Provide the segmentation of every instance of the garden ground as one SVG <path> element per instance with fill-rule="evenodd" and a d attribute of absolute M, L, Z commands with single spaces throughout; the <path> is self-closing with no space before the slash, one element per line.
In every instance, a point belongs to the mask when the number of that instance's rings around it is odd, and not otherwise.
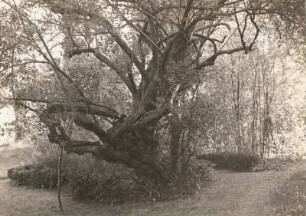
<path fill-rule="evenodd" d="M 65 210 L 65 215 L 82 216 L 92 216 L 100 215 L 111 216 L 194 216 L 264 216 L 273 215 L 273 206 L 271 203 L 271 196 L 273 191 L 280 186 L 291 176 L 297 172 L 306 170 L 306 161 L 299 161 L 287 166 L 286 169 L 278 171 L 248 172 L 214 171 L 214 179 L 207 188 L 198 194 L 190 197 L 172 201 L 152 203 L 133 203 L 121 205 L 111 206 L 100 205 L 91 203 L 81 203 L 74 201 L 66 194 L 63 195 L 63 203 Z M 21 164 L 19 154 L 21 150 L 8 148 L 0 150 L 0 216 L 56 216 L 61 214 L 58 210 L 57 193 L 53 190 L 34 189 L 25 187 L 17 187 L 6 177 L 7 169 Z"/>

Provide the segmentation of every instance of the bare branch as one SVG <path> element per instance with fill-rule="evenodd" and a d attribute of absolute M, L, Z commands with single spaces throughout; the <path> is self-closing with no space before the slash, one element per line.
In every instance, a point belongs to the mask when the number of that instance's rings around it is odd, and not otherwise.
<path fill-rule="evenodd" d="M 240 47 L 227 50 L 222 50 L 217 52 L 203 62 L 198 68 L 198 69 L 203 68 L 207 66 L 211 66 L 214 65 L 215 62 L 218 57 L 225 54 L 231 54 L 237 52 L 244 51 L 246 50 L 251 51 L 251 48 L 253 47 L 248 46 L 246 47 Z"/>
<path fill-rule="evenodd" d="M 237 25 L 237 29 L 240 37 L 241 43 L 245 50 L 246 55 L 247 54 L 246 43 L 244 40 L 244 35 L 247 25 L 248 15 L 248 13 L 244 19 L 244 25 L 242 30 L 238 19 L 238 18 L 237 14 L 234 14 L 235 20 Z M 234 6 L 234 10 L 236 11 L 236 6 Z"/>
<path fill-rule="evenodd" d="M 193 36 L 206 40 L 211 41 L 213 43 L 217 42 L 222 44 L 224 42 L 225 38 L 224 36 L 222 40 L 220 40 L 215 38 L 211 38 L 207 36 L 200 34 L 194 33 Z"/>
<path fill-rule="evenodd" d="M 48 106 L 46 111 L 50 114 L 54 113 L 69 112 L 77 112 L 85 114 L 89 114 L 107 117 L 118 119 L 119 118 L 119 114 L 114 110 L 108 107 L 104 106 L 98 106 L 90 104 L 89 105 L 91 111 L 90 113 L 86 104 L 79 102 L 80 103 L 75 102 L 63 103 L 56 102 L 58 103 L 53 103 Z"/>
<path fill-rule="evenodd" d="M 193 2 L 195 0 L 188 0 L 186 8 L 185 8 L 181 23 L 181 25 L 184 29 L 186 26 L 189 13 L 192 8 Z"/>
<path fill-rule="evenodd" d="M 169 107 L 165 106 L 165 107 L 158 108 L 149 112 L 145 113 L 145 114 L 140 116 L 134 124 L 134 126 L 139 127 L 143 127 L 154 120 L 158 120 L 163 116 L 169 113 L 170 112 Z"/>
<path fill-rule="evenodd" d="M 111 6 L 120 16 L 122 18 L 133 28 L 142 36 L 144 41 L 148 44 L 152 46 L 151 47 L 157 51 L 157 52 L 162 53 L 162 52 L 159 47 L 148 35 L 135 25 L 129 20 L 119 11 L 118 7 L 117 7 L 113 4 L 112 4 L 108 1 Z"/>
<path fill-rule="evenodd" d="M 102 142 L 107 141 L 107 134 L 105 130 L 104 130 L 98 125 L 90 119 L 84 115 L 80 115 L 80 114 L 76 116 L 74 120 L 74 123 L 79 126 L 82 127 L 87 130 L 90 131 L 94 132 L 99 138 Z"/>

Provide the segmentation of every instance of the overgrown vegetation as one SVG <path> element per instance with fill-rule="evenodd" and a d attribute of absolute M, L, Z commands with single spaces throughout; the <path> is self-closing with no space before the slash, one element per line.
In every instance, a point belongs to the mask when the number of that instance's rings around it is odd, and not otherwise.
<path fill-rule="evenodd" d="M 133 170 L 123 165 L 113 164 L 93 159 L 90 155 L 84 155 L 80 157 L 75 155 L 69 155 L 65 154 L 63 159 L 61 180 L 64 186 L 65 191 L 71 195 L 74 199 L 85 201 L 109 203 L 118 203 L 136 201 L 155 201 L 159 200 L 172 199 L 190 194 L 200 190 L 206 184 L 210 181 L 211 174 L 209 164 L 197 160 L 197 164 L 189 169 L 187 173 L 182 174 L 181 179 L 176 179 L 173 184 L 168 187 L 162 188 L 158 185 L 153 183 L 148 179 L 137 176 Z M 51 189 L 57 187 L 57 176 L 58 150 L 55 145 L 53 149 L 48 148 L 48 152 L 43 146 L 45 143 L 38 148 L 41 152 L 36 152 L 36 156 L 30 151 L 24 154 L 22 158 L 33 158 L 25 162 L 33 164 L 18 167 L 8 170 L 8 176 L 18 185 L 24 185 L 39 188 Z M 44 149 L 43 154 L 40 150 Z M 185 178 L 183 175 L 189 175 Z"/>
<path fill-rule="evenodd" d="M 28 165 L 12 168 L 8 170 L 8 176 L 9 178 L 15 180 L 16 185 L 28 185 L 39 188 L 55 188 L 57 185 L 57 170 L 53 168 L 50 163 L 48 167 L 43 163 L 42 163 L 38 165 Z"/>
<path fill-rule="evenodd" d="M 274 212 L 276 216 L 302 216 L 306 215 L 306 171 L 302 171 L 294 175 L 288 179 L 284 185 L 274 191 L 273 196 L 273 203 L 275 207 Z"/>

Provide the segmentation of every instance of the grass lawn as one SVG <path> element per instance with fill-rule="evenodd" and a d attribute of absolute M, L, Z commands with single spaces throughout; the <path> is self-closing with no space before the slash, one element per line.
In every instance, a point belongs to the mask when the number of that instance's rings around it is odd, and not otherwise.
<path fill-rule="evenodd" d="M 273 195 L 273 203 L 275 207 L 275 215 L 280 216 L 288 216 L 286 215 L 295 216 L 305 216 L 306 214 L 306 171 L 301 171 L 297 173 L 296 173 L 285 182 L 284 185 L 276 190 Z"/>

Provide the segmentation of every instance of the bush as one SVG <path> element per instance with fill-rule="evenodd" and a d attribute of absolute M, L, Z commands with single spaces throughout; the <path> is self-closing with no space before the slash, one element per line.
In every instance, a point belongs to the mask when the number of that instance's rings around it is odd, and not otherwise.
<path fill-rule="evenodd" d="M 183 169 L 186 172 L 182 173 L 181 180 L 184 186 L 186 191 L 191 191 L 191 192 L 196 189 L 196 190 L 200 190 L 204 185 L 205 187 L 209 181 L 210 183 L 211 177 L 212 179 L 211 172 L 211 165 L 205 161 L 198 160 L 194 159 L 191 159 L 188 164 L 186 164 L 187 167 Z"/>
<path fill-rule="evenodd" d="M 251 171 L 253 167 L 259 163 L 260 163 L 261 159 L 259 156 L 251 154 L 233 153 L 229 153 L 223 152 L 221 153 L 216 153 L 206 154 L 198 156 L 198 159 L 205 160 L 207 160 L 215 164 L 214 168 L 219 169 L 227 169 L 235 171 Z"/>
<path fill-rule="evenodd" d="M 149 188 L 149 184 L 142 182 L 135 174 L 133 170 L 119 164 L 112 164 L 102 161 L 96 161 L 88 155 L 80 156 L 64 154 L 64 157 L 62 167 L 62 181 L 64 188 L 74 199 L 82 201 L 97 201 L 105 203 L 120 203 L 130 201 L 134 201 L 151 200 L 159 197 L 152 191 L 156 191 L 156 185 L 152 184 Z M 32 186 L 36 188 L 45 188 L 49 189 L 57 187 L 57 172 L 58 158 L 49 152 L 49 154 L 36 157 L 35 164 L 16 167 L 8 170 L 8 175 L 18 186 Z"/>
<path fill-rule="evenodd" d="M 304 171 L 294 175 L 289 179 L 287 180 L 285 184 L 280 187 L 281 188 L 276 189 L 272 195 L 272 200 L 275 207 L 274 210 L 274 215 L 281 216 L 288 216 L 286 215 L 295 216 L 305 216 L 306 214 L 306 171 Z"/>
<path fill-rule="evenodd" d="M 156 189 L 156 186 L 150 186 L 150 184 L 144 185 L 149 188 L 153 196 L 157 197 L 156 199 L 166 200 L 175 199 L 181 197 L 190 195 L 198 192 L 210 182 L 212 178 L 211 166 L 205 161 L 194 159 L 196 158 L 191 158 L 186 161 L 181 163 L 182 168 L 182 172 L 177 175 L 175 179 L 165 188 L 160 188 L 158 192 Z"/>
<path fill-rule="evenodd" d="M 80 166 L 72 166 L 68 167 L 66 171 L 68 180 L 67 187 L 73 198 L 84 201 L 88 200 L 93 201 L 99 201 L 105 203 L 119 203 L 127 201 L 137 200 L 139 201 L 142 195 L 137 190 L 137 186 L 134 180 L 135 176 L 134 172 L 123 165 L 110 164 L 106 162 L 94 162 L 91 166 L 86 165 Z"/>
<path fill-rule="evenodd" d="M 17 185 L 27 185 L 32 186 L 38 188 L 55 188 L 57 185 L 57 170 L 53 168 L 42 165 L 43 166 L 28 165 L 24 165 L 26 166 L 22 166 L 14 168 L 8 170 L 8 176 L 9 178 L 14 180 Z"/>
<path fill-rule="evenodd" d="M 189 161 L 189 167 L 186 171 L 186 173 L 182 173 L 168 185 L 165 187 L 147 178 L 138 176 L 130 169 L 123 165 L 111 164 L 104 162 L 95 162 L 95 166 L 87 167 L 73 167 L 68 169 L 68 188 L 73 197 L 79 200 L 83 200 L 99 201 L 105 203 L 120 203 L 130 201 L 150 201 L 174 199 L 182 196 L 191 194 L 200 189 L 211 179 L 210 168 L 208 164 L 202 161 L 194 160 Z"/>
<path fill-rule="evenodd" d="M 109 164 L 105 162 L 95 162 L 88 157 L 68 157 L 67 154 L 62 167 L 62 182 L 65 187 L 72 196 L 74 198 L 78 200 L 86 200 L 108 202 L 122 202 L 130 199 L 135 200 L 138 196 L 138 195 L 133 198 L 136 185 L 133 179 L 134 175 L 133 172 L 125 167 L 118 165 Z M 21 166 L 14 168 L 8 170 L 8 176 L 19 186 L 23 185 L 32 186 L 36 188 L 57 188 L 57 159 L 53 157 L 48 159 L 45 159 L 38 164 Z"/>

